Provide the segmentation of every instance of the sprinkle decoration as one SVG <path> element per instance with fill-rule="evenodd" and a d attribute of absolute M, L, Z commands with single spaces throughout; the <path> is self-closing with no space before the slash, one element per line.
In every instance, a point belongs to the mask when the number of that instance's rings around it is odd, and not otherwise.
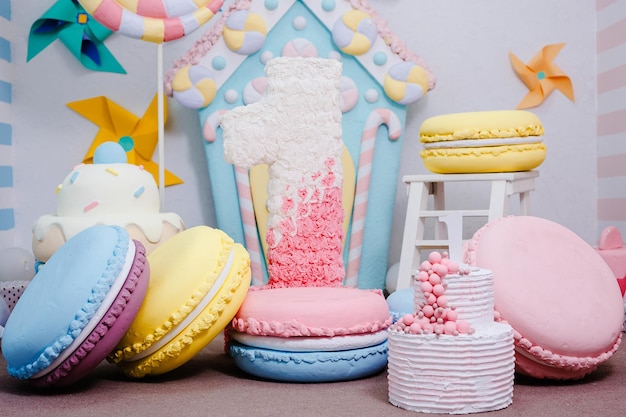
<path fill-rule="evenodd" d="M 93 201 L 84 207 L 84 211 L 85 213 L 93 209 L 99 205 L 99 201 L 95 200 Z"/>
<path fill-rule="evenodd" d="M 109 167 L 110 168 L 106 168 L 105 171 L 115 176 L 119 176 L 119 175 L 118 171 L 115 170 Z"/>
<path fill-rule="evenodd" d="M 76 180 L 80 174 L 78 171 L 74 171 L 71 176 L 69 181 L 72 185 Z"/>
<path fill-rule="evenodd" d="M 415 285 L 423 294 L 426 301 L 420 303 L 415 314 L 406 314 L 391 326 L 391 330 L 397 331 L 409 334 L 424 334 L 449 335 L 456 336 L 460 334 L 472 334 L 474 330 L 467 321 L 457 320 L 458 314 L 454 306 L 449 305 L 445 292 L 447 285 L 445 277 L 450 274 L 466 274 L 470 271 L 460 269 L 456 262 L 449 259 L 447 253 L 433 252 L 429 254 L 429 259 L 421 264 L 418 272 L 415 276 Z"/>
<path fill-rule="evenodd" d="M 145 187 L 144 186 L 140 186 L 134 193 L 133 195 L 135 198 L 139 198 L 144 192 L 145 191 Z"/>
<path fill-rule="evenodd" d="M 62 187 L 62 184 L 58 184 L 57 188 L 56 186 L 55 194 L 57 194 L 61 191 Z"/>

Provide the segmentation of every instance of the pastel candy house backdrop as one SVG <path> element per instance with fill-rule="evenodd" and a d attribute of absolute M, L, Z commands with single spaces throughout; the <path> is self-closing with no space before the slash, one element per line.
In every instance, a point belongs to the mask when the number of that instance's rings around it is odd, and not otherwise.
<path fill-rule="evenodd" d="M 624 124 L 626 65 L 625 42 L 626 2 L 618 0 L 526 0 L 522 2 L 466 1 L 367 0 L 403 40 L 424 58 L 437 75 L 437 88 L 418 102 L 408 105 L 405 127 L 399 140 L 403 142 L 399 175 L 428 173 L 418 155 L 421 148 L 418 138 L 419 125 L 428 117 L 452 112 L 514 108 L 529 90 L 510 67 L 509 51 L 526 63 L 546 44 L 566 43 L 554 62 L 571 77 L 576 94 L 575 103 L 560 93 L 550 95 L 542 105 L 532 109 L 544 123 L 548 153 L 531 199 L 531 214 L 563 224 L 594 245 L 604 227 L 615 224 L 626 237 L 626 189 Z M 3 215 L 0 233 L 0 249 L 16 246 L 30 250 L 33 221 L 56 208 L 55 188 L 70 168 L 81 161 L 99 128 L 67 107 L 67 103 L 104 95 L 135 114 L 142 115 L 156 92 L 156 45 L 113 33 L 106 41 L 106 46 L 127 71 L 127 75 L 87 71 L 59 41 L 54 43 L 34 59 L 26 61 L 30 27 L 55 1 L 26 2 L 0 0 L 0 37 L 10 41 L 10 62 L 0 57 L 0 77 L 12 87 L 11 103 L 0 102 L 0 164 L 12 186 L 0 186 L 0 211 Z M 201 128 L 196 111 L 184 108 L 171 98 L 168 103 L 168 121 L 166 125 L 166 168 L 177 174 L 185 183 L 165 189 L 165 210 L 179 213 L 187 225 L 217 225 L 204 152 Z M 211 54 L 204 61 L 215 77 L 227 73 L 212 69 L 213 48 L 221 48 L 228 59 L 244 59 L 223 46 L 218 47 L 228 7 L 224 7 L 207 25 L 189 36 L 163 45 L 167 70 L 177 59 L 181 68 L 192 60 L 188 52 L 198 51 L 197 61 L 211 48 Z M 405 186 L 398 180 L 389 253 L 389 264 L 399 260 L 406 205 Z M 471 185 L 451 195 L 450 207 L 482 207 L 482 187 Z M 285 19 L 279 25 L 300 37 Z M 384 125 L 377 134 L 389 142 Z M 361 132 L 365 119 L 352 127 Z M 263 0 L 252 6 L 264 7 Z M 266 42 L 275 40 L 271 32 Z M 530 32 L 528 21 L 534 21 Z"/>
<path fill-rule="evenodd" d="M 263 172 L 243 172 L 226 163 L 223 156 L 222 133 L 219 127 L 220 115 L 231 108 L 256 102 L 263 96 L 266 86 L 264 70 L 266 61 L 279 56 L 319 57 L 341 60 L 343 67 L 341 85 L 343 142 L 349 154 L 344 160 L 345 179 L 349 204 L 344 208 L 348 218 L 344 251 L 346 270 L 345 284 L 362 288 L 384 288 L 392 219 L 407 105 L 416 102 L 434 86 L 434 78 L 424 63 L 397 39 L 366 1 L 354 2 L 338 0 L 261 0 L 235 2 L 229 11 L 224 11 L 216 25 L 183 56 L 166 76 L 166 91 L 185 106 L 198 109 L 216 214 L 217 226 L 245 245 L 251 255 L 253 267 L 253 283 L 260 284 L 268 280 L 263 249 L 265 199 Z"/>

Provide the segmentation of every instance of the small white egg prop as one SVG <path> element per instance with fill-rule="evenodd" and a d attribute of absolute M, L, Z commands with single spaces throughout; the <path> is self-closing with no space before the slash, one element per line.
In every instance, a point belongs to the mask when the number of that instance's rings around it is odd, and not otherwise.
<path fill-rule="evenodd" d="M 399 267 L 399 263 L 393 263 L 389 268 L 386 277 L 386 283 L 385 288 L 389 294 L 394 293 L 397 289 L 398 275 Z"/>
<path fill-rule="evenodd" d="M 34 277 L 35 273 L 34 269 L 35 265 L 35 259 L 31 252 L 19 247 L 11 247 L 0 250 L 0 282 L 19 281 L 29 281 Z"/>
<path fill-rule="evenodd" d="M 10 312 L 8 305 L 5 303 L 3 299 L 0 299 L 0 337 L 1 339 L 3 333 L 4 327 L 5 324 L 8 319 Z"/>

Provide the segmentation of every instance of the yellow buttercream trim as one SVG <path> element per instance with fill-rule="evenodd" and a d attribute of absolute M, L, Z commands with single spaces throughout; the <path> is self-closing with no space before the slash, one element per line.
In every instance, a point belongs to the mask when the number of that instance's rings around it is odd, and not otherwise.
<path fill-rule="evenodd" d="M 542 124 L 539 118 L 531 112 L 520 110 L 504 110 L 500 111 L 473 112 L 451 114 L 432 117 L 424 121 L 420 128 L 420 142 L 431 142 L 466 139 L 497 138 L 502 138 L 536 136 L 541 136 L 545 133 Z"/>
<path fill-rule="evenodd" d="M 455 173 L 513 172 L 530 170 L 536 168 L 546 159 L 546 146 L 542 143 L 536 144 L 527 144 L 500 146 L 471 148 L 436 149 L 420 151 L 420 155 L 423 159 L 425 167 L 432 172 L 448 174 Z"/>
<path fill-rule="evenodd" d="M 201 283 L 197 289 L 193 290 L 186 302 L 172 313 L 165 322 L 158 326 L 152 333 L 147 335 L 142 341 L 134 343 L 128 346 L 120 347 L 109 355 L 109 361 L 116 363 L 129 359 L 144 351 L 166 335 L 186 318 L 189 313 L 198 305 L 209 292 L 223 268 L 227 264 L 230 253 L 234 243 L 230 237 L 220 230 L 212 229 L 219 234 L 219 240 L 220 251 L 212 273 L 207 275 L 207 280 Z M 159 302 L 150 300 L 149 292 L 145 302 Z M 127 335 L 133 331 L 132 326 Z"/>
<path fill-rule="evenodd" d="M 140 378 L 146 375 L 156 375 L 168 372 L 182 365 L 192 358 L 222 331 L 231 321 L 241 306 L 249 288 L 251 276 L 249 254 L 240 244 L 234 244 L 235 263 L 228 278 L 214 299 L 203 311 L 200 315 L 169 343 L 151 355 L 141 360 L 133 362 L 123 362 L 119 364 L 123 372 L 132 377 Z"/>

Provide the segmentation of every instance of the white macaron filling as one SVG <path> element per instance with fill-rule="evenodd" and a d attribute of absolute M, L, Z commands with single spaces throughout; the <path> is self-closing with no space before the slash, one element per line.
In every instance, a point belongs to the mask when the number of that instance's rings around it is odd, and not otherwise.
<path fill-rule="evenodd" d="M 442 149 L 455 148 L 482 147 L 509 145 L 518 145 L 539 143 L 543 143 L 543 136 L 529 136 L 525 137 L 496 138 L 474 139 L 454 140 L 423 143 L 424 149 L 435 149 L 444 148 Z"/>
<path fill-rule="evenodd" d="M 145 350 L 124 360 L 124 362 L 131 362 L 142 359 L 151 355 L 169 343 L 175 338 L 204 311 L 206 307 L 210 304 L 217 293 L 226 281 L 233 267 L 235 255 L 235 251 L 231 249 L 228 260 L 210 290 L 197 306 L 177 325 L 164 336 Z"/>
<path fill-rule="evenodd" d="M 135 243 L 130 239 L 124 263 L 117 277 L 112 284 L 107 294 L 94 314 L 80 333 L 66 349 L 62 351 L 56 359 L 46 368 L 31 377 L 38 378 L 43 376 L 55 369 L 74 353 L 77 349 L 91 333 L 108 311 L 124 285 L 133 265 L 136 249 Z"/>

